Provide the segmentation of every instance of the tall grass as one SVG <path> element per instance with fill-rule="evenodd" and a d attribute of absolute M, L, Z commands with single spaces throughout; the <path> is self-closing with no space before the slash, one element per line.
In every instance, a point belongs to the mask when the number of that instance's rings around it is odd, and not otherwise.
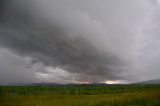
<path fill-rule="evenodd" d="M 17 86 L 13 87 L 9 86 L 1 86 L 0 89 L 0 106 L 160 106 L 160 85 L 115 85 L 111 86 L 61 86 L 57 87 L 37 86 Z"/>

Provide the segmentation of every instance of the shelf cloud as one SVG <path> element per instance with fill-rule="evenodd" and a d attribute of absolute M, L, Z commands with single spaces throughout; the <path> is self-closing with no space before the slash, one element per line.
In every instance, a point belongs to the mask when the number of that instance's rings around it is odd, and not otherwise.
<path fill-rule="evenodd" d="M 108 80 L 126 82 L 132 82 L 140 80 L 159 78 L 160 74 L 158 70 L 160 68 L 158 64 L 159 62 L 158 55 L 160 51 L 159 46 L 159 26 L 160 21 L 158 12 L 160 8 L 158 0 L 123 0 L 119 1 L 107 0 L 87 0 L 83 1 L 77 0 L 26 0 L 2 0 L 0 4 L 0 79 L 0 83 L 17 83 L 40 82 L 71 83 L 78 83 L 89 82 L 94 83 L 105 82 Z"/>

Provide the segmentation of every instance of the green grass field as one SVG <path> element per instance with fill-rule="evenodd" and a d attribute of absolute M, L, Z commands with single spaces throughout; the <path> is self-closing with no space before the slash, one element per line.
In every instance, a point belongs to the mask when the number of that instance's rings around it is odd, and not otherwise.
<path fill-rule="evenodd" d="M 47 86 L 1 86 L 0 89 L 0 106 L 160 106 L 160 85 L 113 85 L 105 86 L 81 85 L 68 85 L 64 86 L 55 86 L 51 87 Z"/>

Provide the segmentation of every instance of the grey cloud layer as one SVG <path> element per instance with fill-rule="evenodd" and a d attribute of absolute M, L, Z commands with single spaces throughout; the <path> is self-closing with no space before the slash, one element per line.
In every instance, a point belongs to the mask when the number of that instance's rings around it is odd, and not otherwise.
<path fill-rule="evenodd" d="M 99 2 L 95 0 L 91 1 L 89 0 L 85 1 L 63 0 L 52 0 L 54 1 L 46 0 L 37 0 L 31 1 L 17 0 L 10 2 L 8 0 L 4 6 L 1 10 L 0 31 L 0 46 L 8 49 L 21 57 L 27 56 L 32 58 L 29 64 L 37 64 L 38 61 L 43 63 L 44 70 L 39 70 L 31 68 L 28 70 L 32 70 L 31 75 L 35 74 L 38 72 L 48 75 L 57 73 L 50 73 L 45 70 L 49 67 L 56 67 L 61 68 L 65 70 L 71 74 L 76 74 L 76 77 L 70 79 L 71 83 L 73 80 L 83 82 L 83 81 L 98 82 L 102 82 L 106 80 L 127 80 L 134 81 L 136 75 L 138 80 L 141 75 L 138 76 L 136 73 L 142 71 L 141 63 L 137 62 L 139 57 L 136 55 L 137 53 L 135 46 L 135 40 L 139 34 L 141 29 L 143 30 L 142 26 L 146 21 L 142 20 L 147 16 L 151 16 L 152 8 L 155 4 L 150 2 L 149 0 L 133 1 L 124 0 L 120 1 L 110 1 L 103 0 Z M 14 72 L 18 75 L 21 71 L 25 76 L 25 71 L 22 71 L 22 69 L 16 69 L 19 70 Z M 65 79 L 69 82 L 67 77 L 70 77 L 70 75 L 62 78 L 62 83 Z M 28 77 L 29 79 L 33 79 L 33 82 L 38 80 L 34 80 L 35 76 L 31 76 L 32 78 Z M 1 74 L 5 69 L 1 69 Z M 14 67 L 13 65 L 9 66 L 10 68 Z M 4 74 L 7 76 L 8 71 Z M 19 64 L 14 66 L 19 67 Z M 56 82 L 60 81 L 58 78 Z"/>

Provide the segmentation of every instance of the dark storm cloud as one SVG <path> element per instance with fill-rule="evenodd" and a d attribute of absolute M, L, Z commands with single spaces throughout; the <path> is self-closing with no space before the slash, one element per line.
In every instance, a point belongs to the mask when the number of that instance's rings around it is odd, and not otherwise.
<path fill-rule="evenodd" d="M 67 71 L 67 73 L 71 75 L 62 76 L 61 79 L 53 79 L 59 82 L 68 82 L 73 80 L 81 82 L 89 81 L 90 82 L 102 82 L 108 80 L 130 80 L 134 78 L 135 72 L 132 70 L 139 70 L 140 65 L 137 61 L 136 65 L 134 60 L 138 60 L 134 53 L 134 42 L 133 40 L 135 35 L 139 34 L 139 29 L 135 26 L 140 24 L 143 18 L 149 14 L 145 11 L 150 11 L 150 2 L 143 0 L 139 2 L 131 1 L 124 0 L 115 2 L 102 0 L 100 3 L 94 0 L 92 2 L 88 0 L 84 2 L 78 1 L 76 2 L 72 0 L 52 0 L 54 1 L 46 0 L 47 1 L 39 0 L 27 0 L 29 1 L 21 0 L 8 0 L 6 1 L 1 1 L 2 6 L 0 9 L 1 18 L 0 19 L 0 47 L 6 48 L 17 55 L 22 58 L 26 56 L 32 58 L 28 64 L 32 64 L 29 68 L 23 70 L 32 70 L 31 75 L 39 73 L 39 75 L 44 77 L 48 76 L 48 80 L 55 73 L 47 71 L 48 67 L 53 67 L 53 70 L 57 67 Z M 31 66 L 36 64 L 40 62 L 44 63 L 43 64 L 41 70 L 36 69 Z M 68 79 L 73 73 L 77 76 L 72 79 Z M 21 72 L 20 69 L 16 69 L 19 70 L 14 72 L 17 74 Z M 33 81 L 38 81 L 33 77 Z M 142 5 L 145 8 L 141 8 Z"/>
<path fill-rule="evenodd" d="M 65 33 L 61 28 L 51 27 L 51 29 L 42 29 L 44 28 L 37 29 L 31 26 L 27 27 L 25 25 L 25 29 L 23 29 L 23 25 L 20 27 L 15 24 L 15 28 L 10 27 L 3 27 L 1 31 L 0 30 L 1 35 L 0 38 L 1 46 L 4 47 L 9 48 L 15 52 L 17 52 L 19 55 L 30 56 L 36 60 L 34 61 L 41 61 L 48 65 L 62 67 L 70 72 L 80 73 L 84 73 L 84 77 L 86 74 L 87 76 L 91 75 L 96 76 L 107 75 L 108 77 L 113 76 L 116 78 L 116 74 L 112 76 L 112 71 L 116 71 L 108 68 L 107 68 L 106 64 L 110 65 L 114 65 L 114 66 L 122 64 L 119 58 L 118 57 L 108 53 L 107 55 L 105 54 L 100 53 L 93 45 L 83 38 L 80 37 L 71 39 L 73 38 L 66 37 Z"/>

